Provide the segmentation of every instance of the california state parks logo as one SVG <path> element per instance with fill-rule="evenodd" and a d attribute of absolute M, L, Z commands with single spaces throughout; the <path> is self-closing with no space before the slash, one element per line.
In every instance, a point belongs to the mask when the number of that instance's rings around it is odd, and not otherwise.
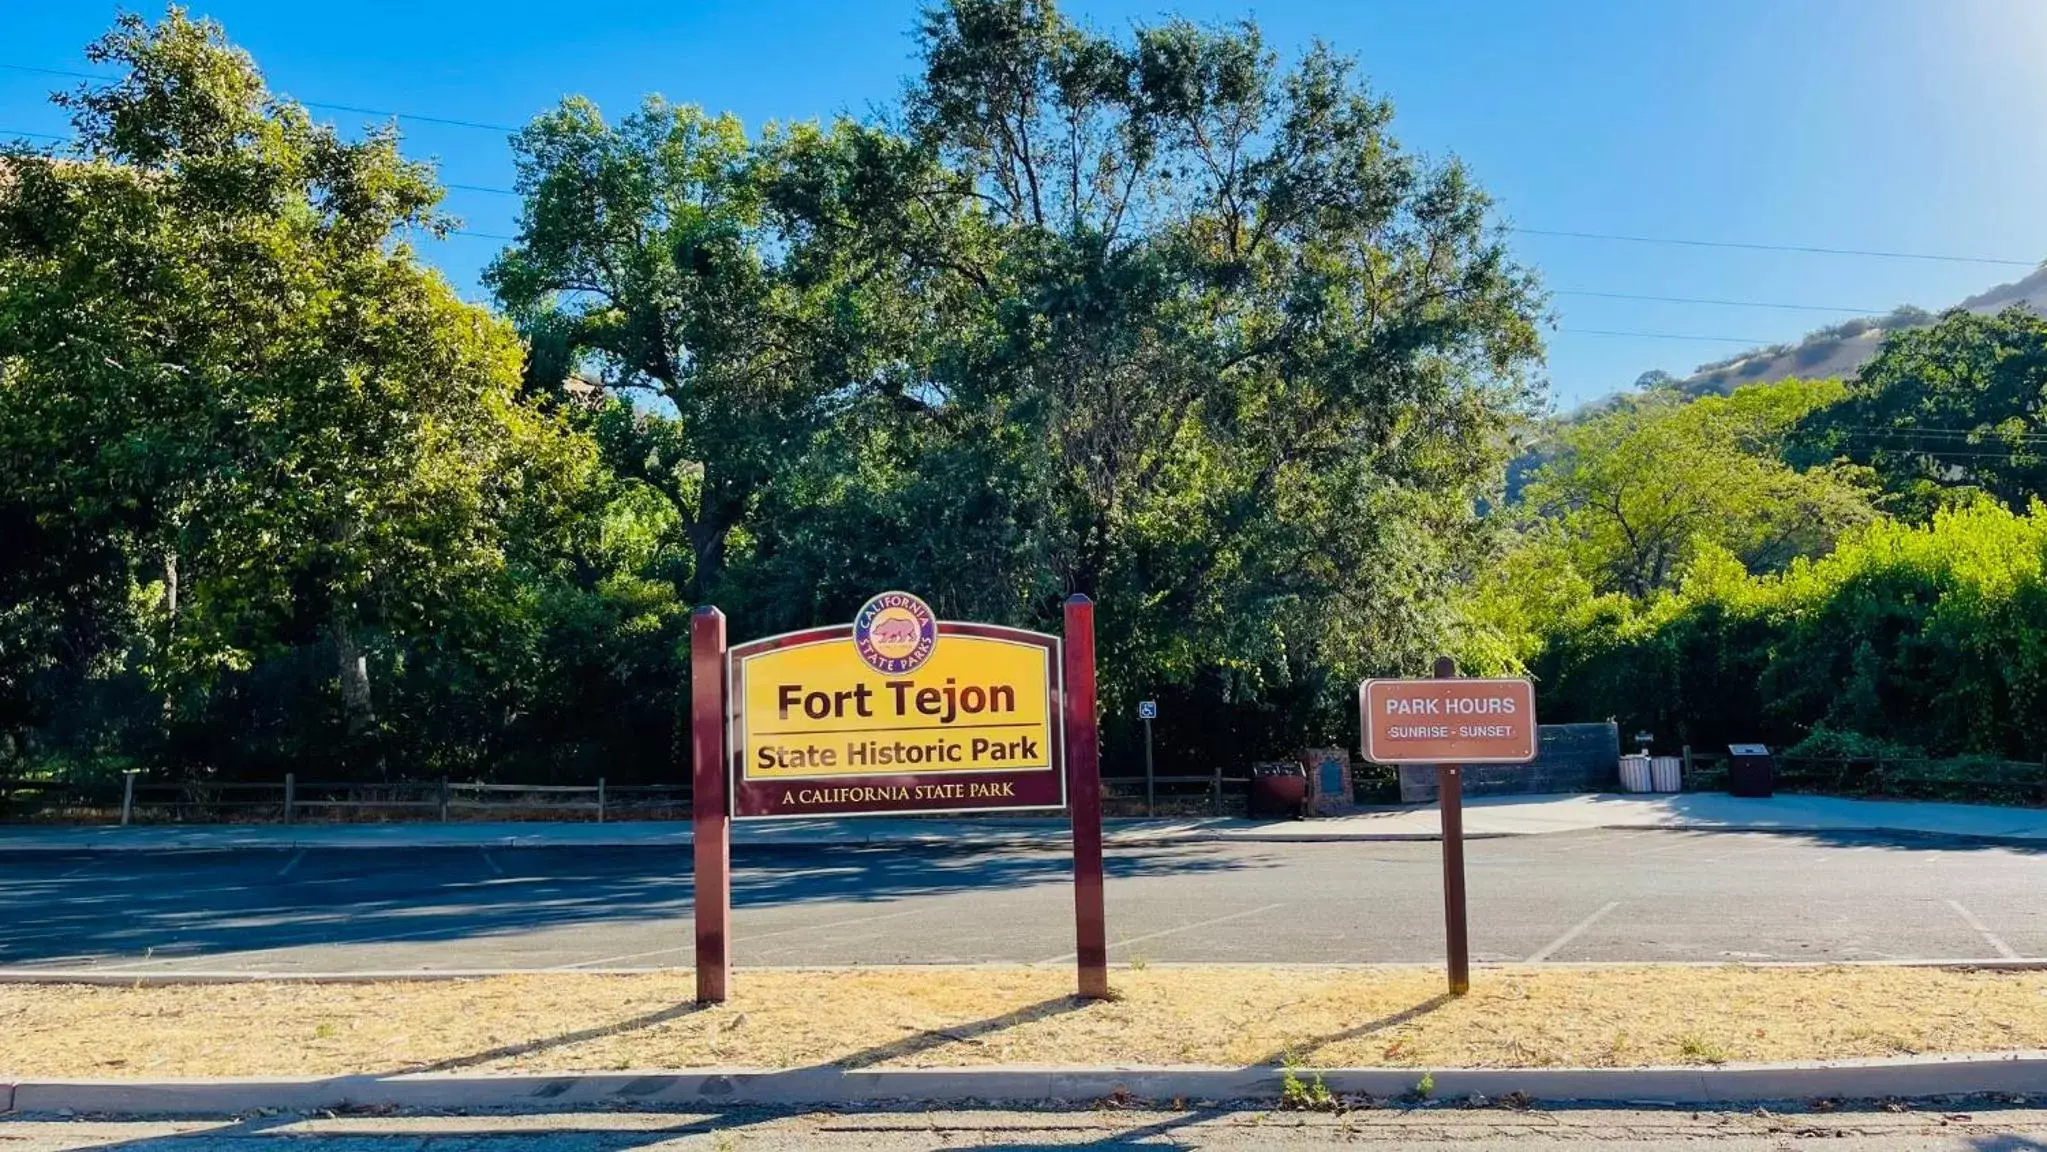
<path fill-rule="evenodd" d="M 928 605 L 915 595 L 891 590 L 873 597 L 857 612 L 853 627 L 853 641 L 863 661 L 876 671 L 889 675 L 904 675 L 914 671 L 927 661 L 935 648 L 937 637 L 935 617 Z"/>

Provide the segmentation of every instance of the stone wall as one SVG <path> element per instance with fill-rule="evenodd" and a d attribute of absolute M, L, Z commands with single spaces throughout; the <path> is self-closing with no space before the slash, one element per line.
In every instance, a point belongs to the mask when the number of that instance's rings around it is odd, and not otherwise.
<path fill-rule="evenodd" d="M 1539 744 L 1537 759 L 1529 764 L 1468 766 L 1464 774 L 1463 795 L 1617 792 L 1620 748 L 1617 724 L 1611 722 L 1538 725 Z M 1433 802 L 1436 796 L 1435 768 L 1428 766 L 1403 766 L 1400 770 L 1401 800 L 1406 803 Z"/>

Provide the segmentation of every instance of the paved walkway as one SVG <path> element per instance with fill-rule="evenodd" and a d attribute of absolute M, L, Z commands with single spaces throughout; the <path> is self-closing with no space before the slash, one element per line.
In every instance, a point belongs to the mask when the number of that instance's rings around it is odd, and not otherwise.
<path fill-rule="evenodd" d="M 2047 843 L 2047 809 L 1789 795 L 1763 799 L 1734 798 L 1717 792 L 1651 796 L 1611 794 L 1474 798 L 1466 803 L 1467 836 L 1515 836 L 1605 828 L 1800 831 L 1871 831 Z M 0 826 L 0 852 L 440 847 L 688 846 L 692 834 L 686 821 L 612 823 L 409 823 L 336 825 Z M 1341 817 L 1299 821 L 1256 821 L 1240 818 L 1114 819 L 1107 822 L 1107 839 L 1118 844 L 1426 840 L 1439 838 L 1438 811 L 1432 806 L 1376 809 Z M 857 819 L 737 822 L 732 835 L 738 845 L 957 844 L 977 846 L 1043 842 L 1063 836 L 1067 825 L 1061 819 Z"/>
<path fill-rule="evenodd" d="M 1391 1149 L 1475 1147 L 1574 1152 L 1777 1152 L 1792 1148 L 1831 1152 L 2020 1152 L 2047 1146 L 2047 1112 L 1977 1100 L 1966 1106 L 1932 1102 L 1919 1108 L 1773 1106 L 1769 1109 L 1480 1107 L 1460 1101 L 1437 1106 L 1398 1105 L 1338 1114 L 1275 1112 L 1267 1101 L 1252 1106 L 1196 1103 L 1180 1110 L 1141 1105 L 1060 1110 L 822 1109 L 688 1111 L 566 1110 L 550 1114 L 471 1112 L 369 1116 L 260 1114 L 237 1120 L 12 1119 L 0 1123 L 0 1143 L 23 1152 L 185 1152 L 202 1147 L 225 1152 L 482 1152 L 514 1147 L 551 1152 L 674 1151 L 741 1147 L 762 1152 L 926 1152 L 933 1149 L 1179 1148 L 1207 1152 L 1269 1152 L 1276 1149 Z"/>

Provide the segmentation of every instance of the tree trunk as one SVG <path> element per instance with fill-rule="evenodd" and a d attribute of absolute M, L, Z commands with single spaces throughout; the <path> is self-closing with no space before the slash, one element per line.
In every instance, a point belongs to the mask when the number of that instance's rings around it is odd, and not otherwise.
<path fill-rule="evenodd" d="M 706 604 L 716 591 L 725 569 L 728 537 L 744 515 L 748 488 L 740 478 L 719 475 L 706 464 L 696 515 L 689 522 L 687 534 L 692 546 L 694 567 L 687 599 L 694 605 Z"/>
<path fill-rule="evenodd" d="M 174 549 L 167 549 L 163 555 L 164 587 L 162 604 L 165 614 L 164 646 L 167 651 L 174 642 L 179 618 L 180 594 L 178 555 Z M 166 690 L 161 702 L 161 718 L 167 734 L 175 716 L 175 694 Z"/>
<path fill-rule="evenodd" d="M 350 738 L 359 738 L 370 732 L 376 724 L 365 657 L 358 646 L 347 613 L 337 610 L 332 617 L 330 628 L 335 647 L 341 686 L 345 731 Z"/>
<path fill-rule="evenodd" d="M 689 601 L 695 605 L 707 604 L 713 589 L 722 577 L 725 564 L 726 542 L 731 529 L 731 521 L 706 507 L 703 519 L 691 527 L 689 534 L 693 555 L 693 569 Z"/>

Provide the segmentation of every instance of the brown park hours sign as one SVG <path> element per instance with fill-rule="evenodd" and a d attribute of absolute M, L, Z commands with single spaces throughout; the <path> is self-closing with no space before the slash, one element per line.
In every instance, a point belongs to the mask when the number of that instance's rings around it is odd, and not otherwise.
<path fill-rule="evenodd" d="M 1450 678 L 1419 680 L 1370 679 L 1359 686 L 1364 752 L 1368 760 L 1385 764 L 1443 764 L 1522 763 L 1535 759 L 1538 739 L 1532 684 L 1525 679 L 1474 679 Z"/>

